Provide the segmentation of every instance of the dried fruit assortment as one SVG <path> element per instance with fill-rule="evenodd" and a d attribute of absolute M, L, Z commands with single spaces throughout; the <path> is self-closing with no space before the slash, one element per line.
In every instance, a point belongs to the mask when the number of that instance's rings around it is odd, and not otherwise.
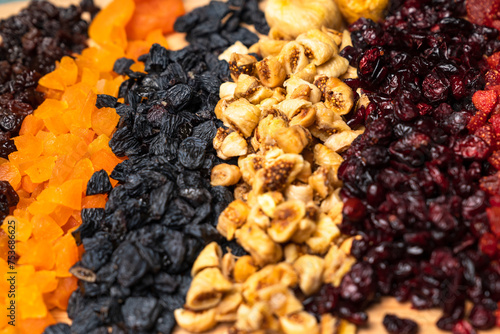
<path fill-rule="evenodd" d="M 402 301 L 410 301 L 415 309 L 442 308 L 444 313 L 437 323 L 438 328 L 450 331 L 470 326 L 464 321 L 466 299 L 475 303 L 468 320 L 476 329 L 486 329 L 495 326 L 494 312 L 500 297 L 500 266 L 495 257 L 481 251 L 485 233 L 491 233 L 487 213 L 490 204 L 487 193 L 478 186 L 480 178 L 492 172 L 487 160 L 491 154 L 491 148 L 482 135 L 469 134 L 467 127 L 477 126 L 474 113 L 475 91 L 485 88 L 480 68 L 484 68 L 483 54 L 490 55 L 500 48 L 497 30 L 473 24 L 460 18 L 464 13 L 465 3 L 453 1 L 406 1 L 398 8 L 392 8 L 392 14 L 381 25 L 362 18 L 351 26 L 353 47 L 344 49 L 342 53 L 358 69 L 359 79 L 345 80 L 352 88 L 362 88 L 372 103 L 349 115 L 348 125 L 366 124 L 366 131 L 356 139 L 344 155 L 345 160 L 337 173 L 344 184 L 340 195 L 344 203 L 341 232 L 359 237 L 352 244 L 351 253 L 358 261 L 342 280 L 339 288 L 324 287 L 317 295 L 306 302 L 306 308 L 316 313 L 333 312 L 354 323 L 364 324 L 367 318 L 363 310 L 378 295 L 391 295 Z M 392 321 L 396 327 L 403 322 Z M 486 98 L 483 105 L 493 102 Z M 477 122 L 486 123 L 485 117 Z"/>
<path fill-rule="evenodd" d="M 134 61 L 127 58 L 119 58 L 114 65 L 114 71 L 129 77 L 120 87 L 118 96 L 122 103 L 112 96 L 98 95 L 97 107 L 114 108 L 120 117 L 117 128 L 109 142 L 110 150 L 119 157 L 129 157 L 112 171 L 111 178 L 120 183 L 110 192 L 105 208 L 82 210 L 82 224 L 75 234 L 86 250 L 81 259 L 70 271 L 79 278 L 79 287 L 71 296 L 68 307 L 68 315 L 73 321 L 71 327 L 63 325 L 48 328 L 46 334 L 58 330 L 67 333 L 107 332 L 109 327 L 115 332 L 170 333 L 175 325 L 173 310 L 182 307 L 189 286 L 191 266 L 204 246 L 214 241 L 220 242 L 223 250 L 230 245 L 233 253 L 240 256 L 246 253 L 235 243 L 229 243 L 219 235 L 215 227 L 217 218 L 233 199 L 231 191 L 223 186 L 210 186 L 210 170 L 221 162 L 212 146 L 212 141 L 220 124 L 213 111 L 217 103 L 220 83 L 230 79 L 228 62 L 217 60 L 220 46 L 200 45 L 193 41 L 190 46 L 178 51 L 169 51 L 155 43 L 149 53 L 138 58 L 143 64 L 144 72 L 134 70 Z M 230 12 L 229 4 L 214 1 L 197 13 Z M 240 10 L 230 7 L 242 17 L 259 15 L 247 4 L 240 2 Z M 221 37 L 235 33 L 229 25 L 216 30 Z M 206 22 L 214 23 L 213 17 L 201 16 L 196 20 L 198 28 Z M 248 32 L 249 39 L 242 41 L 248 46 L 257 38 Z M 187 21 L 187 17 L 180 17 L 175 26 Z"/>
<path fill-rule="evenodd" d="M 342 116 L 361 106 L 357 94 L 337 77 L 353 77 L 347 60 L 339 56 L 339 50 L 350 43 L 349 35 L 326 29 L 312 29 L 293 40 L 278 40 L 268 37 L 249 49 L 266 58 L 259 61 L 252 55 L 232 53 L 229 64 L 234 82 L 223 83 L 220 89 L 220 100 L 215 108 L 215 114 L 225 125 L 217 130 L 213 143 L 219 157 L 223 159 L 238 158 L 238 167 L 222 163 L 212 170 L 211 185 L 235 186 L 235 199 L 218 217 L 217 230 L 228 240 L 235 240 L 250 254 L 240 257 L 228 252 L 225 256 L 216 244 L 209 244 L 196 260 L 192 270 L 193 279 L 183 308 L 175 311 L 176 323 L 189 331 L 198 332 L 210 329 L 220 322 L 235 321 L 235 330 L 246 332 L 273 330 L 288 333 L 319 333 L 320 327 L 314 316 L 304 311 L 300 298 L 316 293 L 323 283 L 337 285 L 356 260 L 348 255 L 351 241 L 341 235 L 337 226 L 341 223 L 342 203 L 338 194 L 340 184 L 336 176 L 339 167 L 343 160 L 340 155 L 363 130 L 353 131 L 344 121 Z M 323 333 L 334 333 L 336 322 L 332 317 L 325 317 L 321 325 Z"/>
<path fill-rule="evenodd" d="M 38 81 L 41 77 L 55 68 L 55 62 L 63 57 L 80 51 L 86 46 L 88 23 L 82 19 L 82 14 L 88 12 L 93 16 L 98 10 L 91 1 L 85 1 L 79 6 L 71 6 L 67 8 L 57 7 L 46 1 L 37 1 L 30 4 L 18 14 L 0 21 L 0 153 L 0 159 L 6 159 L 8 155 L 16 150 L 14 142 L 11 138 L 18 135 L 23 119 L 37 108 L 43 100 L 44 93 L 36 90 Z M 9 214 L 9 208 L 17 204 L 17 198 L 13 190 L 6 181 L 2 186 L 0 205 L 0 222 Z M 16 177 L 16 171 L 12 168 L 6 168 L 0 175 L 0 180 L 9 180 Z"/>
<path fill-rule="evenodd" d="M 17 222 L 18 324 L 15 331 L 5 323 L 6 298 L 0 296 L 0 332 L 61 334 L 80 333 L 171 333 L 176 324 L 191 332 L 203 332 L 223 323 L 232 323 L 230 333 L 273 333 L 350 334 L 368 321 L 365 309 L 382 295 L 391 295 L 420 309 L 439 307 L 444 311 L 436 326 L 454 333 L 471 333 L 500 325 L 500 115 L 499 0 L 417 0 L 391 1 L 386 20 L 380 23 L 389 1 L 269 0 L 265 16 L 256 0 L 213 1 L 178 18 L 184 11 L 182 0 L 115 0 L 100 13 L 90 0 L 84 0 L 80 6 L 61 9 L 42 1 L 33 3 L 20 14 L 0 23 L 0 216 Z M 382 322 L 388 333 L 417 333 L 416 322 L 387 314 Z M 190 46 L 178 51 L 169 51 L 164 35 L 174 30 L 185 33 Z M 0 228 L 0 269 L 7 271 L 7 226 Z M 66 307 L 73 324 L 55 324 L 49 309 Z M 87 11 L 94 20 L 90 26 L 80 18 Z M 241 24 L 253 25 L 261 38 Z M 7 296 L 6 285 L 0 284 L 1 296 Z M 87 30 L 93 46 L 86 48 Z M 472 302 L 473 308 L 466 313 L 466 302 Z M 353 24 L 341 34 L 345 22 Z M 467 13 L 471 22 L 461 19 Z"/>
<path fill-rule="evenodd" d="M 117 0 L 98 14 L 90 29 L 90 35 L 94 40 L 94 46 L 83 50 L 81 55 L 75 55 L 75 59 L 65 56 L 56 65 L 56 69 L 39 79 L 39 89 L 45 93 L 46 99 L 22 123 L 18 136 L 13 139 L 18 151 L 9 154 L 9 160 L 0 160 L 0 174 L 3 180 L 8 180 L 17 193 L 5 186 L 3 198 L 13 205 L 19 198 L 19 203 L 9 218 L 16 220 L 17 286 L 17 316 L 15 328 L 6 324 L 7 285 L 1 285 L 2 320 L 0 327 L 3 333 L 42 333 L 45 327 L 56 322 L 49 311 L 54 308 L 65 309 L 71 294 L 77 287 L 77 280 L 69 269 L 79 260 L 82 249 L 78 247 L 74 237 L 79 238 L 81 232 L 77 228 L 90 212 L 102 210 L 106 204 L 108 191 L 117 180 L 109 180 L 108 176 L 122 159 L 115 157 L 108 145 L 109 139 L 113 133 L 120 118 L 113 108 L 104 107 L 102 100 L 109 96 L 116 96 L 125 77 L 113 71 L 113 61 L 123 56 L 131 49 L 122 41 L 109 42 L 111 36 L 103 37 L 112 25 L 114 31 L 125 30 L 125 26 L 134 11 L 134 1 Z M 2 270 L 7 269 L 7 224 L 3 224 L 0 237 Z M 79 12 L 74 8 L 67 11 L 68 19 Z M 112 19 L 113 14 L 121 20 Z"/>
<path fill-rule="evenodd" d="M 43 100 L 43 93 L 36 90 L 38 81 L 40 77 L 54 70 L 56 61 L 66 56 L 81 52 L 86 46 L 88 22 L 82 19 L 82 14 L 88 12 L 93 16 L 98 10 L 91 1 L 87 0 L 82 2 L 80 6 L 72 6 L 65 8 L 57 7 L 46 1 L 33 1 L 18 14 L 0 21 L 0 34 L 1 38 L 0 49 L 0 107 L 2 111 L 0 117 L 0 158 L 6 159 L 9 154 L 16 150 L 15 146 L 11 138 L 17 135 L 24 117 L 32 113 Z"/>

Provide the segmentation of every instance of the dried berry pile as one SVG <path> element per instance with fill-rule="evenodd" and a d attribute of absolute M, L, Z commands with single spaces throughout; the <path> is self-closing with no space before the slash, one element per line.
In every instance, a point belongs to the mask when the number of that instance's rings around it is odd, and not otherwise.
<path fill-rule="evenodd" d="M 476 114 L 472 117 L 467 126 L 470 132 L 483 139 L 493 152 L 488 159 L 488 161 L 494 170 L 500 170 L 500 148 L 499 144 L 500 134 L 500 105 L 498 102 L 498 93 L 500 90 L 500 52 L 498 52 L 487 58 L 488 68 L 485 74 L 486 85 L 485 90 L 477 91 L 473 96 L 472 100 L 477 110 Z M 491 196 L 490 203 L 492 207 L 486 209 L 491 231 L 482 234 L 479 245 L 482 251 L 493 259 L 500 260 L 500 171 L 494 174 L 483 177 L 480 181 L 481 188 Z"/>
<path fill-rule="evenodd" d="M 402 301 L 409 300 L 416 309 L 440 307 L 444 312 L 437 324 L 440 329 L 467 328 L 462 321 L 456 325 L 465 315 L 465 300 L 473 301 L 475 307 L 468 316 L 471 324 L 480 330 L 495 326 L 494 311 L 500 298 L 500 265 L 479 250 L 478 243 L 481 236 L 490 230 L 485 209 L 490 206 L 487 194 L 479 186 L 479 178 L 490 173 L 489 157 L 492 150 L 483 139 L 468 133 L 467 125 L 475 110 L 472 100 L 473 92 L 484 88 L 485 83 L 480 69 L 484 67 L 483 54 L 490 55 L 500 47 L 497 30 L 475 25 L 459 18 L 464 15 L 465 5 L 462 1 L 409 1 L 391 11 L 392 15 L 381 25 L 362 18 L 351 26 L 353 47 L 345 49 L 342 54 L 358 69 L 359 79 L 345 81 L 354 88 L 362 87 L 373 102 L 350 116 L 349 125 L 366 123 L 366 131 L 353 144 L 344 156 L 345 160 L 339 170 L 339 178 L 345 182 L 341 193 L 344 203 L 342 233 L 361 236 L 353 243 L 351 252 L 359 261 L 344 278 L 339 289 L 325 286 L 319 294 L 306 302 L 308 309 L 318 313 L 332 311 L 357 324 L 364 324 L 368 318 L 362 310 L 379 295 L 391 295 Z"/>
<path fill-rule="evenodd" d="M 81 52 L 86 46 L 86 41 L 88 37 L 88 22 L 82 19 L 82 14 L 87 11 L 93 16 L 99 11 L 94 5 L 92 0 L 84 0 L 80 6 L 72 6 L 65 8 L 56 7 L 47 1 L 32 1 L 28 7 L 16 15 L 0 21 L 0 111 L 0 157 L 7 158 L 8 154 L 16 150 L 14 143 L 10 138 L 18 134 L 22 121 L 26 115 L 31 114 L 43 100 L 43 94 L 35 90 L 40 77 L 54 70 L 56 61 L 67 55 Z"/>
<path fill-rule="evenodd" d="M 220 124 L 213 111 L 217 102 L 220 83 L 231 79 L 228 64 L 217 59 L 218 45 L 209 46 L 193 43 L 185 49 L 173 52 L 155 44 L 148 54 L 139 58 L 145 65 L 145 73 L 132 71 L 130 67 L 134 62 L 125 58 L 119 59 L 114 66 L 115 72 L 127 75 L 131 78 L 123 83 L 118 94 L 126 103 L 119 103 L 113 96 L 101 95 L 97 98 L 97 107 L 114 107 L 121 118 L 109 145 L 115 155 L 129 158 L 117 166 L 110 176 L 120 183 L 110 193 L 105 209 L 82 209 L 82 224 L 75 234 L 77 241 L 82 242 L 86 250 L 81 261 L 72 268 L 72 272 L 80 278 L 79 289 L 72 295 L 68 307 L 68 314 L 73 320 L 72 326 L 60 325 L 46 329 L 46 333 L 75 333 L 106 332 L 110 326 L 114 332 L 170 333 L 175 323 L 172 310 L 182 307 L 190 281 L 190 269 L 201 248 L 213 240 L 220 241 L 224 251 L 229 244 L 236 255 L 245 253 L 237 245 L 224 242 L 215 228 L 218 215 L 233 199 L 232 192 L 227 187 L 210 187 L 210 170 L 220 161 L 212 147 L 212 140 Z M 215 1 L 198 12 L 220 9 L 220 3 Z M 248 46 L 256 39 L 249 34 L 242 42 Z M 239 15 L 250 15 L 252 8 L 245 8 Z M 226 28 L 221 27 L 218 34 L 231 34 Z M 108 179 L 95 177 L 101 181 L 103 190 Z M 202 25 L 210 18 L 204 17 L 196 26 Z"/>

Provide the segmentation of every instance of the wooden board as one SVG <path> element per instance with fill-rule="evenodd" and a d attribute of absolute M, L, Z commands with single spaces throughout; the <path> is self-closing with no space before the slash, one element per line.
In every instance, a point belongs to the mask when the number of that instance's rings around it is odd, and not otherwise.
<path fill-rule="evenodd" d="M 369 323 L 367 327 L 358 329 L 358 334 L 371 334 L 386 333 L 381 321 L 386 314 L 390 313 L 403 317 L 410 318 L 419 323 L 421 334 L 443 334 L 448 333 L 438 329 L 435 325 L 441 314 L 440 310 L 433 310 L 417 311 L 412 309 L 409 303 L 400 304 L 395 299 L 389 298 L 384 298 L 380 304 L 377 304 L 370 308 L 369 313 Z M 22 1 L 0 5 L 0 18 L 6 17 L 17 12 L 22 8 L 26 6 L 27 1 Z M 169 44 L 172 49 L 179 49 L 183 47 L 187 44 L 184 38 L 184 34 L 176 34 L 168 35 L 167 39 Z M 209 0 L 184 0 L 185 7 L 187 11 L 209 2 Z M 62 310 L 53 310 L 52 313 L 58 321 L 69 322 L 66 312 Z M 53 4 L 65 6 L 80 2 L 77 0 L 50 0 Z M 226 334 L 228 329 L 229 325 L 222 325 L 217 328 L 206 334 Z M 104 6 L 112 0 L 93 0 L 100 6 Z M 494 329 L 486 332 L 484 331 L 480 333 L 500 334 L 500 329 Z M 177 329 L 174 334 L 192 334 L 181 329 Z"/>

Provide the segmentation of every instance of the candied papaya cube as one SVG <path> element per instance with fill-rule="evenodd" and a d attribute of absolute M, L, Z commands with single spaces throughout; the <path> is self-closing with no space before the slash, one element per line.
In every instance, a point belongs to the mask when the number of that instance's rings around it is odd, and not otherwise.
<path fill-rule="evenodd" d="M 45 328 L 56 323 L 54 318 L 49 311 L 46 316 L 41 318 L 31 318 L 25 319 L 19 322 L 18 329 L 18 334 L 41 334 L 44 332 Z"/>
<path fill-rule="evenodd" d="M 81 128 L 75 128 L 71 130 L 71 133 L 77 136 L 82 139 L 85 143 L 87 145 L 88 145 L 95 139 L 96 135 L 96 134 L 93 129 Z"/>
<path fill-rule="evenodd" d="M 15 240 L 20 241 L 27 241 L 32 233 L 33 227 L 32 222 L 28 220 L 23 218 L 11 216 L 7 216 L 5 220 L 9 222 L 13 221 L 15 225 L 3 223 L 1 227 L 2 230 L 10 236 L 9 229 L 9 225 L 11 229 L 14 225 Z"/>
<path fill-rule="evenodd" d="M 20 135 L 28 134 L 29 133 L 36 136 L 38 132 L 42 130 L 45 126 L 43 121 L 32 114 L 25 116 L 19 132 Z"/>
<path fill-rule="evenodd" d="M 55 257 L 54 250 L 50 241 L 44 240 L 38 240 L 38 241 L 30 243 L 30 247 L 25 253 L 21 255 L 18 261 L 18 264 L 30 264 L 34 265 L 36 269 L 41 270 L 50 270 L 54 268 L 55 261 Z"/>
<path fill-rule="evenodd" d="M 83 185 L 83 180 L 79 179 L 73 179 L 65 182 L 59 186 L 48 186 L 39 196 L 37 200 L 60 205 L 62 205 L 75 210 L 81 210 L 81 203 L 84 186 Z"/>
<path fill-rule="evenodd" d="M 21 175 L 19 169 L 13 164 L 9 162 L 7 162 L 0 165 L 0 180 L 4 181 L 8 181 L 15 190 L 19 189 L 19 188 L 21 184 Z"/>
<path fill-rule="evenodd" d="M 22 177 L 21 184 L 21 188 L 26 191 L 26 192 L 31 193 L 34 191 L 38 184 L 33 182 L 29 176 L 27 175 L 26 175 Z"/>
<path fill-rule="evenodd" d="M 73 172 L 75 167 L 78 160 L 77 158 L 71 154 L 67 155 L 62 155 L 57 159 L 49 182 L 49 186 L 59 186 L 68 180 Z"/>
<path fill-rule="evenodd" d="M 70 298 L 72 292 L 76 290 L 78 286 L 78 280 L 73 276 L 69 277 L 59 278 L 57 288 L 51 293 L 43 295 L 48 308 L 52 309 L 53 308 L 58 308 L 64 310 L 67 308 L 68 304 L 69 296 Z"/>
<path fill-rule="evenodd" d="M 110 138 L 104 134 L 100 134 L 88 147 L 88 152 L 91 156 L 92 155 L 103 149 L 106 150 L 111 151 L 111 150 L 109 146 L 109 142 Z"/>
<path fill-rule="evenodd" d="M 53 117 L 60 116 L 68 107 L 68 103 L 54 99 L 47 99 L 35 110 L 33 115 L 40 120 L 44 120 Z"/>
<path fill-rule="evenodd" d="M 91 160 L 94 166 L 94 170 L 99 170 L 104 169 L 110 175 L 113 170 L 117 164 L 121 162 L 122 161 L 113 154 L 113 153 L 108 150 L 102 149 L 91 155 Z"/>
<path fill-rule="evenodd" d="M 78 68 L 73 58 L 66 56 L 64 56 L 61 60 L 57 69 L 61 76 L 65 85 L 68 86 L 74 85 L 76 83 L 78 75 Z"/>
<path fill-rule="evenodd" d="M 91 161 L 89 158 L 85 158 L 77 162 L 69 178 L 72 179 L 82 179 L 85 184 L 89 181 L 91 177 L 95 170 Z"/>
<path fill-rule="evenodd" d="M 39 131 L 36 136 L 36 138 L 42 142 L 43 146 L 43 150 L 42 155 L 47 156 L 54 156 L 58 155 L 57 149 L 54 145 L 56 142 L 57 137 L 52 133 L 47 131 Z"/>
<path fill-rule="evenodd" d="M 51 117 L 44 120 L 44 123 L 47 129 L 55 135 L 57 136 L 59 135 L 66 134 L 70 131 L 68 127 L 65 123 L 63 119 L 63 117 L 58 116 L 56 117 Z"/>
<path fill-rule="evenodd" d="M 48 215 L 36 215 L 32 217 L 33 231 L 33 237 L 37 240 L 45 240 L 52 241 L 58 238 L 63 235 L 63 231 L 53 218 Z"/>
<path fill-rule="evenodd" d="M 43 143 L 37 140 L 35 136 L 31 134 L 27 134 L 20 136 L 16 137 L 13 139 L 16 146 L 18 152 L 19 152 L 23 155 L 32 159 L 39 157 L 43 151 Z"/>
<path fill-rule="evenodd" d="M 99 109 L 95 108 L 92 114 L 92 127 L 97 135 L 105 134 L 107 137 L 111 137 L 119 121 L 120 117 L 116 112 L 115 108 L 108 108 L 104 107 Z"/>
<path fill-rule="evenodd" d="M 81 219 L 82 218 L 78 219 L 74 217 L 76 216 L 72 215 L 64 226 L 62 226 L 63 231 L 67 234 L 67 233 L 71 233 L 78 228 L 81 224 Z"/>
<path fill-rule="evenodd" d="M 42 200 L 37 200 L 29 205 L 28 210 L 32 215 L 37 215 L 37 214 L 41 215 L 50 214 L 56 209 L 57 205 L 57 204 L 49 202 L 46 202 Z"/>
<path fill-rule="evenodd" d="M 41 271 L 37 271 L 34 275 L 34 281 L 38 286 L 41 292 L 43 293 L 47 293 L 53 291 L 57 288 L 58 284 L 58 280 L 56 277 L 56 272 L 54 271 L 42 270 Z"/>
<path fill-rule="evenodd" d="M 17 278 L 17 284 L 19 287 L 24 286 L 28 286 L 32 284 L 33 284 L 33 277 L 36 271 L 34 266 L 30 264 L 25 264 L 27 265 L 20 265 L 16 266 Z"/>
<path fill-rule="evenodd" d="M 41 86 L 50 89 L 62 91 L 65 89 L 65 81 L 60 72 L 57 69 L 47 74 L 41 78 L 40 79 L 38 83 Z"/>
<path fill-rule="evenodd" d="M 135 41 L 130 41 L 128 44 L 126 51 L 126 57 L 129 58 L 133 59 L 137 61 L 138 57 L 149 52 L 149 50 L 152 44 L 151 44 L 146 41 L 141 40 L 137 40 Z"/>
<path fill-rule="evenodd" d="M 50 179 L 53 170 L 55 166 L 56 156 L 49 156 L 47 157 L 43 157 L 36 160 L 32 162 L 31 166 L 27 168 L 24 172 L 29 176 L 32 182 L 37 183 L 41 183 L 46 181 Z"/>
<path fill-rule="evenodd" d="M 71 216 L 74 211 L 73 209 L 61 205 L 57 205 L 55 209 L 50 213 L 50 215 L 59 226 L 64 226 L 67 222 L 68 220 Z"/>
<path fill-rule="evenodd" d="M 105 194 L 99 194 L 97 195 L 93 195 L 84 197 L 82 201 L 82 208 L 105 208 L 108 196 Z"/>
<path fill-rule="evenodd" d="M 71 234 L 66 234 L 66 235 L 57 240 L 54 245 L 55 258 L 56 276 L 59 277 L 71 277 L 71 275 L 68 270 L 78 261 L 79 257 L 78 249 L 75 240 Z"/>
<path fill-rule="evenodd" d="M 156 43 L 166 48 L 168 48 L 168 44 L 163 32 L 162 29 L 154 29 L 148 33 L 146 39 L 147 43 L 151 46 Z"/>
<path fill-rule="evenodd" d="M 99 72 L 94 69 L 87 67 L 83 67 L 82 72 L 81 82 L 93 87 L 93 85 L 94 87 L 99 79 Z"/>

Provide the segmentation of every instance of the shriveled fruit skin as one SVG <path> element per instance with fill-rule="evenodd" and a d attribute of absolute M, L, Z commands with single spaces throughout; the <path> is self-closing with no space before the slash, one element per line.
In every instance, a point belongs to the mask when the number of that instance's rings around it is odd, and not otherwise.
<path fill-rule="evenodd" d="M 102 168 L 110 174 L 110 183 L 116 186 L 109 192 L 105 208 L 83 208 L 79 227 L 72 232 L 78 245 L 83 245 L 85 252 L 71 270 L 79 276 L 79 288 L 70 297 L 67 314 L 72 320 L 71 333 L 84 333 L 114 330 L 147 333 L 171 333 L 176 323 L 172 311 L 182 307 L 191 281 L 191 267 L 203 246 L 213 241 L 219 242 L 225 252 L 230 245 L 233 254 L 240 256 L 246 252 L 234 242 L 229 243 L 220 236 L 215 228 L 218 216 L 234 198 L 231 188 L 210 185 L 210 170 L 221 162 L 211 144 L 220 124 L 213 112 L 221 83 L 231 80 L 228 63 L 217 59 L 219 52 L 239 38 L 249 47 L 257 38 L 252 32 L 238 26 L 240 22 L 253 22 L 264 15 L 257 8 L 257 1 L 215 1 L 178 19 L 175 26 L 186 33 L 191 45 L 179 51 L 168 50 L 160 44 L 155 44 L 137 59 L 144 64 L 140 67 L 130 54 L 117 57 L 114 64 L 106 64 L 118 74 L 129 76 L 113 96 L 119 99 L 98 94 L 95 100 L 99 109 L 114 108 L 120 118 L 111 137 L 104 131 L 87 146 L 94 168 Z M 99 172 L 89 183 L 87 196 L 81 202 L 90 201 L 105 183 L 105 173 Z M 123 160 L 115 166 L 105 166 L 108 156 Z M 207 29 L 216 29 L 210 33 L 212 43 L 207 43 Z"/>
<path fill-rule="evenodd" d="M 410 301 L 415 309 L 442 308 L 443 314 L 436 324 L 441 330 L 465 332 L 472 326 L 461 320 L 467 317 L 486 327 L 492 325 L 492 314 L 500 297 L 496 283 L 500 278 L 498 267 L 498 241 L 490 221 L 497 225 L 496 209 L 500 204 L 492 195 L 500 194 L 500 175 L 494 166 L 498 164 L 497 144 L 500 122 L 497 90 L 488 88 L 497 86 L 498 55 L 488 62 L 496 67 L 491 72 L 483 55 L 489 56 L 500 50 L 499 32 L 492 28 L 473 24 L 462 18 L 465 13 L 465 1 L 391 1 L 390 14 L 383 23 L 378 24 L 366 19 L 359 19 L 350 26 L 353 46 L 344 48 L 340 54 L 358 69 L 359 78 L 344 80 L 350 87 L 368 93 L 371 103 L 354 114 L 346 115 L 350 127 L 365 126 L 365 130 L 343 155 L 344 160 L 337 174 L 343 185 L 340 195 L 344 203 L 341 233 L 362 236 L 352 243 L 351 252 L 359 261 L 343 279 L 339 288 L 322 288 L 321 292 L 306 301 L 306 309 L 318 313 L 334 313 L 359 325 L 366 321 L 365 307 L 379 295 L 391 295 L 402 301 Z M 466 315 L 466 300 L 473 303 L 475 311 Z M 464 50 L 473 45 L 477 48 L 474 55 Z M 483 1 L 495 9 L 493 1 Z M 468 6 L 482 1 L 467 1 Z M 447 52 L 438 52 L 445 44 Z"/>

